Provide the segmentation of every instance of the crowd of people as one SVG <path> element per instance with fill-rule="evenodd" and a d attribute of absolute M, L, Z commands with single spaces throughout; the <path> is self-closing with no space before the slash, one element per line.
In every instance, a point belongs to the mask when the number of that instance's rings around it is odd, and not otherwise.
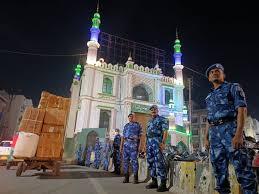
<path fill-rule="evenodd" d="M 77 164 L 79 165 L 83 165 L 87 167 L 91 166 L 97 169 L 99 169 L 101 166 L 103 170 L 108 171 L 109 169 L 110 159 L 112 159 L 112 162 L 114 166 L 114 173 L 120 175 L 120 148 L 121 136 L 119 132 L 119 129 L 116 129 L 115 132 L 116 134 L 113 141 L 111 141 L 109 137 L 106 137 L 105 142 L 102 144 L 100 141 L 99 137 L 96 137 L 95 145 L 87 145 L 84 151 L 81 144 L 78 147 L 76 154 Z"/>
<path fill-rule="evenodd" d="M 138 176 L 139 165 L 138 160 L 139 155 L 146 155 L 148 167 L 152 180 L 150 184 L 145 187 L 148 189 L 152 189 L 156 188 L 158 192 L 162 192 L 167 191 L 166 184 L 166 165 L 162 151 L 165 149 L 165 144 L 167 137 L 167 131 L 169 128 L 169 124 L 168 119 L 158 115 L 158 107 L 154 104 L 150 109 L 151 118 L 147 125 L 146 135 L 144 137 L 141 125 L 135 120 L 135 114 L 131 112 L 128 116 L 128 123 L 124 126 L 122 134 L 120 134 L 120 130 L 116 128 L 114 140 L 112 142 L 108 136 L 102 145 L 98 136 L 94 146 L 87 146 L 84 152 L 80 144 L 77 151 L 77 160 L 78 164 L 90 167 L 91 163 L 92 153 L 94 153 L 94 160 L 92 166 L 98 170 L 101 166 L 103 170 L 109 171 L 110 158 L 111 158 L 114 166 L 114 173 L 120 175 L 121 173 L 121 164 L 123 164 L 122 169 L 124 177 L 123 183 L 129 183 L 129 175 L 130 177 L 129 167 L 131 164 L 133 176 L 134 174 L 133 184 L 139 183 Z M 158 185 L 157 177 L 161 180 L 161 184 Z"/>

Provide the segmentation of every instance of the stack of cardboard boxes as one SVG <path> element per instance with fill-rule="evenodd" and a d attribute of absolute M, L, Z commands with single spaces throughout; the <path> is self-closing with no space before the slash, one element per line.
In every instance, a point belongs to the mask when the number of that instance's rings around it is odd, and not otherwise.
<path fill-rule="evenodd" d="M 25 112 L 18 131 L 28 132 L 33 133 L 39 135 L 39 140 L 37 148 L 36 157 L 41 158 L 46 158 L 57 159 L 62 158 L 63 150 L 63 146 L 65 131 L 65 127 L 70 104 L 70 98 L 65 98 L 51 94 L 47 92 L 43 91 L 41 97 L 40 102 L 38 108 L 27 108 Z"/>

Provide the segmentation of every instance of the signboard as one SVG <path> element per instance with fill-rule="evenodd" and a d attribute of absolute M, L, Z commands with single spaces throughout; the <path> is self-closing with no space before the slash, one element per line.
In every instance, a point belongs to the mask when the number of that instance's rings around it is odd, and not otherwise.
<path fill-rule="evenodd" d="M 150 106 L 144 105 L 133 103 L 132 102 L 131 111 L 133 112 L 144 113 L 148 114 L 149 112 L 149 110 Z"/>

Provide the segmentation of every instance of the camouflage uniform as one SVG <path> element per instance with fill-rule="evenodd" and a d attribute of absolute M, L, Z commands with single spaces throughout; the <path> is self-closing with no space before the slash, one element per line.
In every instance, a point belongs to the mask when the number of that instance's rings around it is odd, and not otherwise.
<path fill-rule="evenodd" d="M 96 142 L 94 150 L 95 152 L 94 167 L 98 169 L 100 165 L 101 161 L 100 156 L 101 158 L 101 146 L 99 140 L 100 139 L 96 139 Z"/>
<path fill-rule="evenodd" d="M 90 166 L 91 160 L 90 162 L 91 158 L 91 154 L 93 149 L 91 145 L 89 145 L 87 149 L 86 157 L 85 166 L 90 167 Z"/>
<path fill-rule="evenodd" d="M 103 161 L 103 170 L 109 171 L 108 170 L 109 165 L 109 161 L 110 155 L 112 150 L 110 142 L 109 141 L 107 142 L 106 143 L 104 147 L 103 156 L 104 154 Z"/>
<path fill-rule="evenodd" d="M 120 148 L 121 140 L 121 136 L 122 135 L 119 134 L 115 135 L 113 145 L 113 160 L 115 171 L 118 174 L 120 174 L 120 161 L 121 163 L 120 154 Z"/>
<path fill-rule="evenodd" d="M 138 149 L 140 138 L 140 137 L 142 134 L 142 129 L 139 123 L 137 122 L 129 122 L 124 126 L 123 135 L 124 141 L 123 150 L 123 154 L 124 168 L 123 166 L 124 173 L 127 173 L 129 169 L 129 161 L 131 161 L 132 168 L 135 175 L 138 173 L 138 158 L 137 160 L 138 153 Z"/>
<path fill-rule="evenodd" d="M 230 161 L 235 169 L 238 181 L 241 184 L 244 194 L 257 194 L 257 184 L 255 180 L 255 175 L 252 170 L 252 157 L 247 153 L 246 148 L 236 149 L 232 148 L 232 140 L 235 135 L 237 127 L 237 109 L 240 107 L 245 107 L 247 106 L 244 93 L 241 87 L 237 84 L 225 82 L 217 88 L 212 90 L 209 94 L 206 99 L 207 108 L 208 112 L 208 121 L 210 124 L 209 132 L 210 152 L 211 161 L 214 171 L 216 179 L 216 190 L 221 194 L 225 194 L 230 193 L 230 184 L 228 178 L 228 165 Z"/>
<path fill-rule="evenodd" d="M 156 179 L 158 177 L 162 180 L 166 180 L 167 175 L 166 172 L 166 165 L 164 157 L 162 152 L 159 147 L 159 144 L 162 143 L 163 137 L 163 132 L 169 129 L 169 120 L 161 116 L 157 115 L 156 117 L 149 120 L 147 127 L 147 146 L 146 144 L 147 150 L 147 158 L 148 168 L 150 172 L 151 177 Z"/>
<path fill-rule="evenodd" d="M 83 155 L 82 147 L 83 146 L 79 145 L 78 150 L 77 149 L 76 154 L 77 164 L 80 165 L 82 161 L 82 153 Z"/>

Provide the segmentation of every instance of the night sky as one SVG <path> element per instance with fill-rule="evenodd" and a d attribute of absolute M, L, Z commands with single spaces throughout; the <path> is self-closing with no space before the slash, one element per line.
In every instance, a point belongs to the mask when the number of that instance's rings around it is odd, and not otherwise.
<path fill-rule="evenodd" d="M 223 1 L 210 1 L 206 3 L 199 1 L 170 0 L 166 1 L 127 0 L 100 0 L 101 30 L 108 33 L 153 46 L 166 50 L 170 54 L 173 50 L 172 46 L 175 38 L 175 30 L 177 26 L 182 44 L 183 62 L 185 66 L 203 74 L 209 65 L 218 62 L 224 65 L 228 81 L 240 83 L 246 93 L 248 104 L 248 112 L 259 120 L 259 88 L 257 82 L 258 75 L 259 35 L 256 6 L 243 0 L 239 5 L 236 1 L 228 4 Z M 79 62 L 79 57 L 53 57 L 11 54 L 5 52 L 6 50 L 32 53 L 53 54 L 77 54 L 87 51 L 86 43 L 89 38 L 89 29 L 91 25 L 91 19 L 96 9 L 96 0 L 79 0 L 67 1 L 63 0 L 41 1 L 30 0 L 18 1 L 17 0 L 1 2 L 0 15 L 0 61 L 1 65 L 0 78 L 0 89 L 11 90 L 33 99 L 35 105 L 38 103 L 42 89 L 59 95 L 68 96 L 73 76 L 74 67 Z M 184 68 L 184 77 L 193 77 L 194 82 L 192 95 L 195 101 L 202 105 L 210 86 L 205 77 Z M 168 65 L 167 69 L 171 72 L 172 66 Z"/>

